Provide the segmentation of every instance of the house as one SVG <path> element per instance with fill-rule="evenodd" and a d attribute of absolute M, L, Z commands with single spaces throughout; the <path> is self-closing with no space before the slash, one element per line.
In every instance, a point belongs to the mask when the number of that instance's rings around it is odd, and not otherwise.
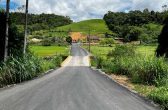
<path fill-rule="evenodd" d="M 95 43 L 100 41 L 100 38 L 97 36 L 89 36 L 91 37 L 87 36 L 87 40 L 88 42 L 90 37 L 90 42 L 91 42 Z"/>

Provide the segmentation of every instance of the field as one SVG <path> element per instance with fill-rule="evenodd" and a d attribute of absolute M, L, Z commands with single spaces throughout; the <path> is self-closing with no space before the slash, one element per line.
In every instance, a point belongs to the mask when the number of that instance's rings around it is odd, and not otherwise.
<path fill-rule="evenodd" d="M 76 32 L 82 32 L 84 34 L 88 34 L 90 28 L 91 31 L 92 36 L 93 35 L 97 35 L 100 36 L 105 33 L 108 32 L 108 33 L 112 33 L 107 27 L 104 21 L 105 20 L 99 19 L 91 19 L 93 20 L 88 20 L 79 22 L 64 26 L 56 28 L 58 30 L 70 31 L 69 30 Z"/>
<path fill-rule="evenodd" d="M 68 56 L 69 54 L 69 47 L 65 46 L 30 46 L 30 50 L 36 54 L 37 55 L 43 57 L 57 55 L 61 54 L 62 55 Z"/>
<path fill-rule="evenodd" d="M 91 46 L 91 53 L 94 55 L 99 55 L 105 57 L 108 53 L 110 51 L 114 49 L 115 48 L 115 44 L 113 47 L 109 47 L 97 46 Z M 155 55 L 155 51 L 157 47 L 158 46 L 148 46 L 140 45 L 142 46 L 137 46 L 137 53 L 144 54 L 142 55 L 149 56 L 154 56 Z M 87 48 L 86 45 L 85 48 Z"/>

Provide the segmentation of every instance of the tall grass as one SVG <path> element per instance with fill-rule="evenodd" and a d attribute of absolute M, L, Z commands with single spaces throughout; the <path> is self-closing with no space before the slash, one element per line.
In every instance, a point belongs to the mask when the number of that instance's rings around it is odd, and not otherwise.
<path fill-rule="evenodd" d="M 40 75 L 45 71 L 52 68 L 56 68 L 55 67 L 60 65 L 61 61 L 62 61 L 61 56 L 55 56 L 55 57 L 48 60 L 41 58 L 35 56 L 30 54 L 28 54 L 23 57 L 24 58 L 16 58 L 10 57 L 7 61 L 2 63 L 0 67 L 0 85 L 1 87 L 6 85 L 18 83 L 28 80 L 29 80 L 36 77 Z"/>
<path fill-rule="evenodd" d="M 159 103 L 164 110 L 168 110 L 168 86 L 164 86 L 166 87 L 160 87 L 154 90 L 150 93 L 148 97 L 152 99 L 156 102 Z"/>
<path fill-rule="evenodd" d="M 112 73 L 123 74 L 128 76 L 131 77 L 132 81 L 135 82 L 147 84 L 152 85 L 158 86 L 167 84 L 168 82 L 167 77 L 168 79 L 168 66 L 164 60 L 165 59 L 152 57 L 148 57 L 140 56 L 140 55 L 136 57 L 121 57 L 120 59 L 116 59 L 115 62 L 111 63 L 110 62 L 111 66 L 107 69 L 110 69 Z"/>

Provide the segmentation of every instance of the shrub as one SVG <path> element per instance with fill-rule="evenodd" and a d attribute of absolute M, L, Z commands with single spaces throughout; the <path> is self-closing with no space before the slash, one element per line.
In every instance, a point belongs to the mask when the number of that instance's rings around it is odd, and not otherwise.
<path fill-rule="evenodd" d="M 96 60 L 97 64 L 97 68 L 99 68 L 99 69 L 103 67 L 102 63 L 103 65 L 103 58 L 101 57 L 97 57 Z"/>
<path fill-rule="evenodd" d="M 49 39 L 44 39 L 42 42 L 42 46 L 51 46 L 52 45 L 52 41 Z"/>
<path fill-rule="evenodd" d="M 110 51 L 107 56 L 110 57 L 115 57 L 113 58 L 117 59 L 121 57 L 124 57 L 135 56 L 136 51 L 135 50 L 135 46 L 131 45 L 117 45 L 114 50 Z"/>
<path fill-rule="evenodd" d="M 52 58 L 49 60 L 45 60 L 42 58 L 40 58 L 30 54 L 27 55 L 23 57 L 25 58 L 14 58 L 12 57 L 7 60 L 9 61 L 4 62 L 0 67 L 0 86 L 4 86 L 5 85 L 19 83 L 24 81 L 29 80 L 40 75 L 45 71 L 50 70 L 48 69 L 53 69 L 58 66 L 60 66 L 60 64 L 62 61 L 62 60 L 61 56 L 56 56 Z"/>
<path fill-rule="evenodd" d="M 148 97 L 155 101 L 155 102 L 160 104 L 163 109 L 166 110 L 168 109 L 168 87 L 162 87 L 158 88 L 154 90 L 150 93 Z"/>
<path fill-rule="evenodd" d="M 40 72 L 42 72 L 41 64 L 41 60 L 38 58 L 34 56 L 30 55 L 27 55 L 23 58 L 14 58 L 12 57 L 8 59 L 8 61 L 4 62 L 0 72 L 0 76 L 2 79 L 0 83 L 3 84 L 10 84 L 19 83 L 26 80 L 32 79 L 34 77 L 38 76 Z"/>
<path fill-rule="evenodd" d="M 100 64 L 104 66 L 102 67 L 113 73 L 125 75 L 130 76 L 133 82 L 138 82 L 146 84 L 160 86 L 160 85 L 164 85 L 168 83 L 168 66 L 166 62 L 163 58 L 150 57 L 146 57 L 142 55 L 135 54 L 135 50 L 133 46 L 131 49 L 131 46 L 118 46 L 115 48 L 116 49 L 107 55 L 113 58 L 112 59 L 107 61 L 101 61 L 105 64 Z"/>
<path fill-rule="evenodd" d="M 141 57 L 131 59 L 135 61 L 131 61 L 133 62 L 129 64 L 132 66 L 129 67 L 130 71 L 129 69 L 131 76 L 132 74 L 132 78 L 135 82 L 138 79 L 142 82 L 147 84 L 159 86 L 160 85 L 164 85 L 166 84 L 168 80 L 167 81 L 168 75 L 168 67 L 165 61 L 164 60 L 164 59 L 152 57 L 146 57 L 146 58 L 143 56 L 139 56 Z"/>

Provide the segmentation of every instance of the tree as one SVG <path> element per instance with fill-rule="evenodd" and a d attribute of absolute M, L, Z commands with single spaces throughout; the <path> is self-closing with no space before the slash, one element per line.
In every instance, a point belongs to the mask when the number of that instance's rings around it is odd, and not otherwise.
<path fill-rule="evenodd" d="M 164 22 L 165 25 L 164 26 L 162 30 L 160 35 L 158 37 L 158 42 L 159 44 L 157 49 L 156 52 L 157 57 L 164 56 L 167 58 L 168 58 L 168 36 L 167 38 L 168 34 L 168 17 L 167 17 Z"/>
<path fill-rule="evenodd" d="M 128 34 L 130 42 L 131 41 L 137 41 L 138 40 L 140 35 L 141 35 L 142 31 L 139 27 L 133 26 L 135 27 L 129 27 L 131 28 Z"/>
<path fill-rule="evenodd" d="M 23 52 L 23 33 L 19 32 L 18 29 L 15 24 L 11 24 L 11 19 L 9 19 L 9 29 L 8 33 L 9 31 L 8 42 L 8 56 L 17 57 L 24 55 L 22 54 Z M 6 16 L 6 12 L 4 11 L 0 11 L 0 37 L 1 35 L 0 40 L 0 61 L 4 61 L 5 44 L 5 35 L 6 29 L 5 31 L 6 23 L 5 24 Z"/>
<path fill-rule="evenodd" d="M 6 61 L 8 56 L 8 46 L 9 32 L 9 12 L 10 4 L 10 0 L 7 0 L 6 7 L 6 28 L 5 37 L 5 41 L 4 54 L 4 61 Z"/>
<path fill-rule="evenodd" d="M 26 51 L 27 39 L 27 26 L 28 12 L 28 0 L 26 0 L 26 4 L 25 15 L 25 31 L 24 44 L 23 52 L 25 55 Z"/>
<path fill-rule="evenodd" d="M 72 44 L 72 39 L 69 35 L 67 38 L 66 36 L 66 41 L 70 44 Z"/>

